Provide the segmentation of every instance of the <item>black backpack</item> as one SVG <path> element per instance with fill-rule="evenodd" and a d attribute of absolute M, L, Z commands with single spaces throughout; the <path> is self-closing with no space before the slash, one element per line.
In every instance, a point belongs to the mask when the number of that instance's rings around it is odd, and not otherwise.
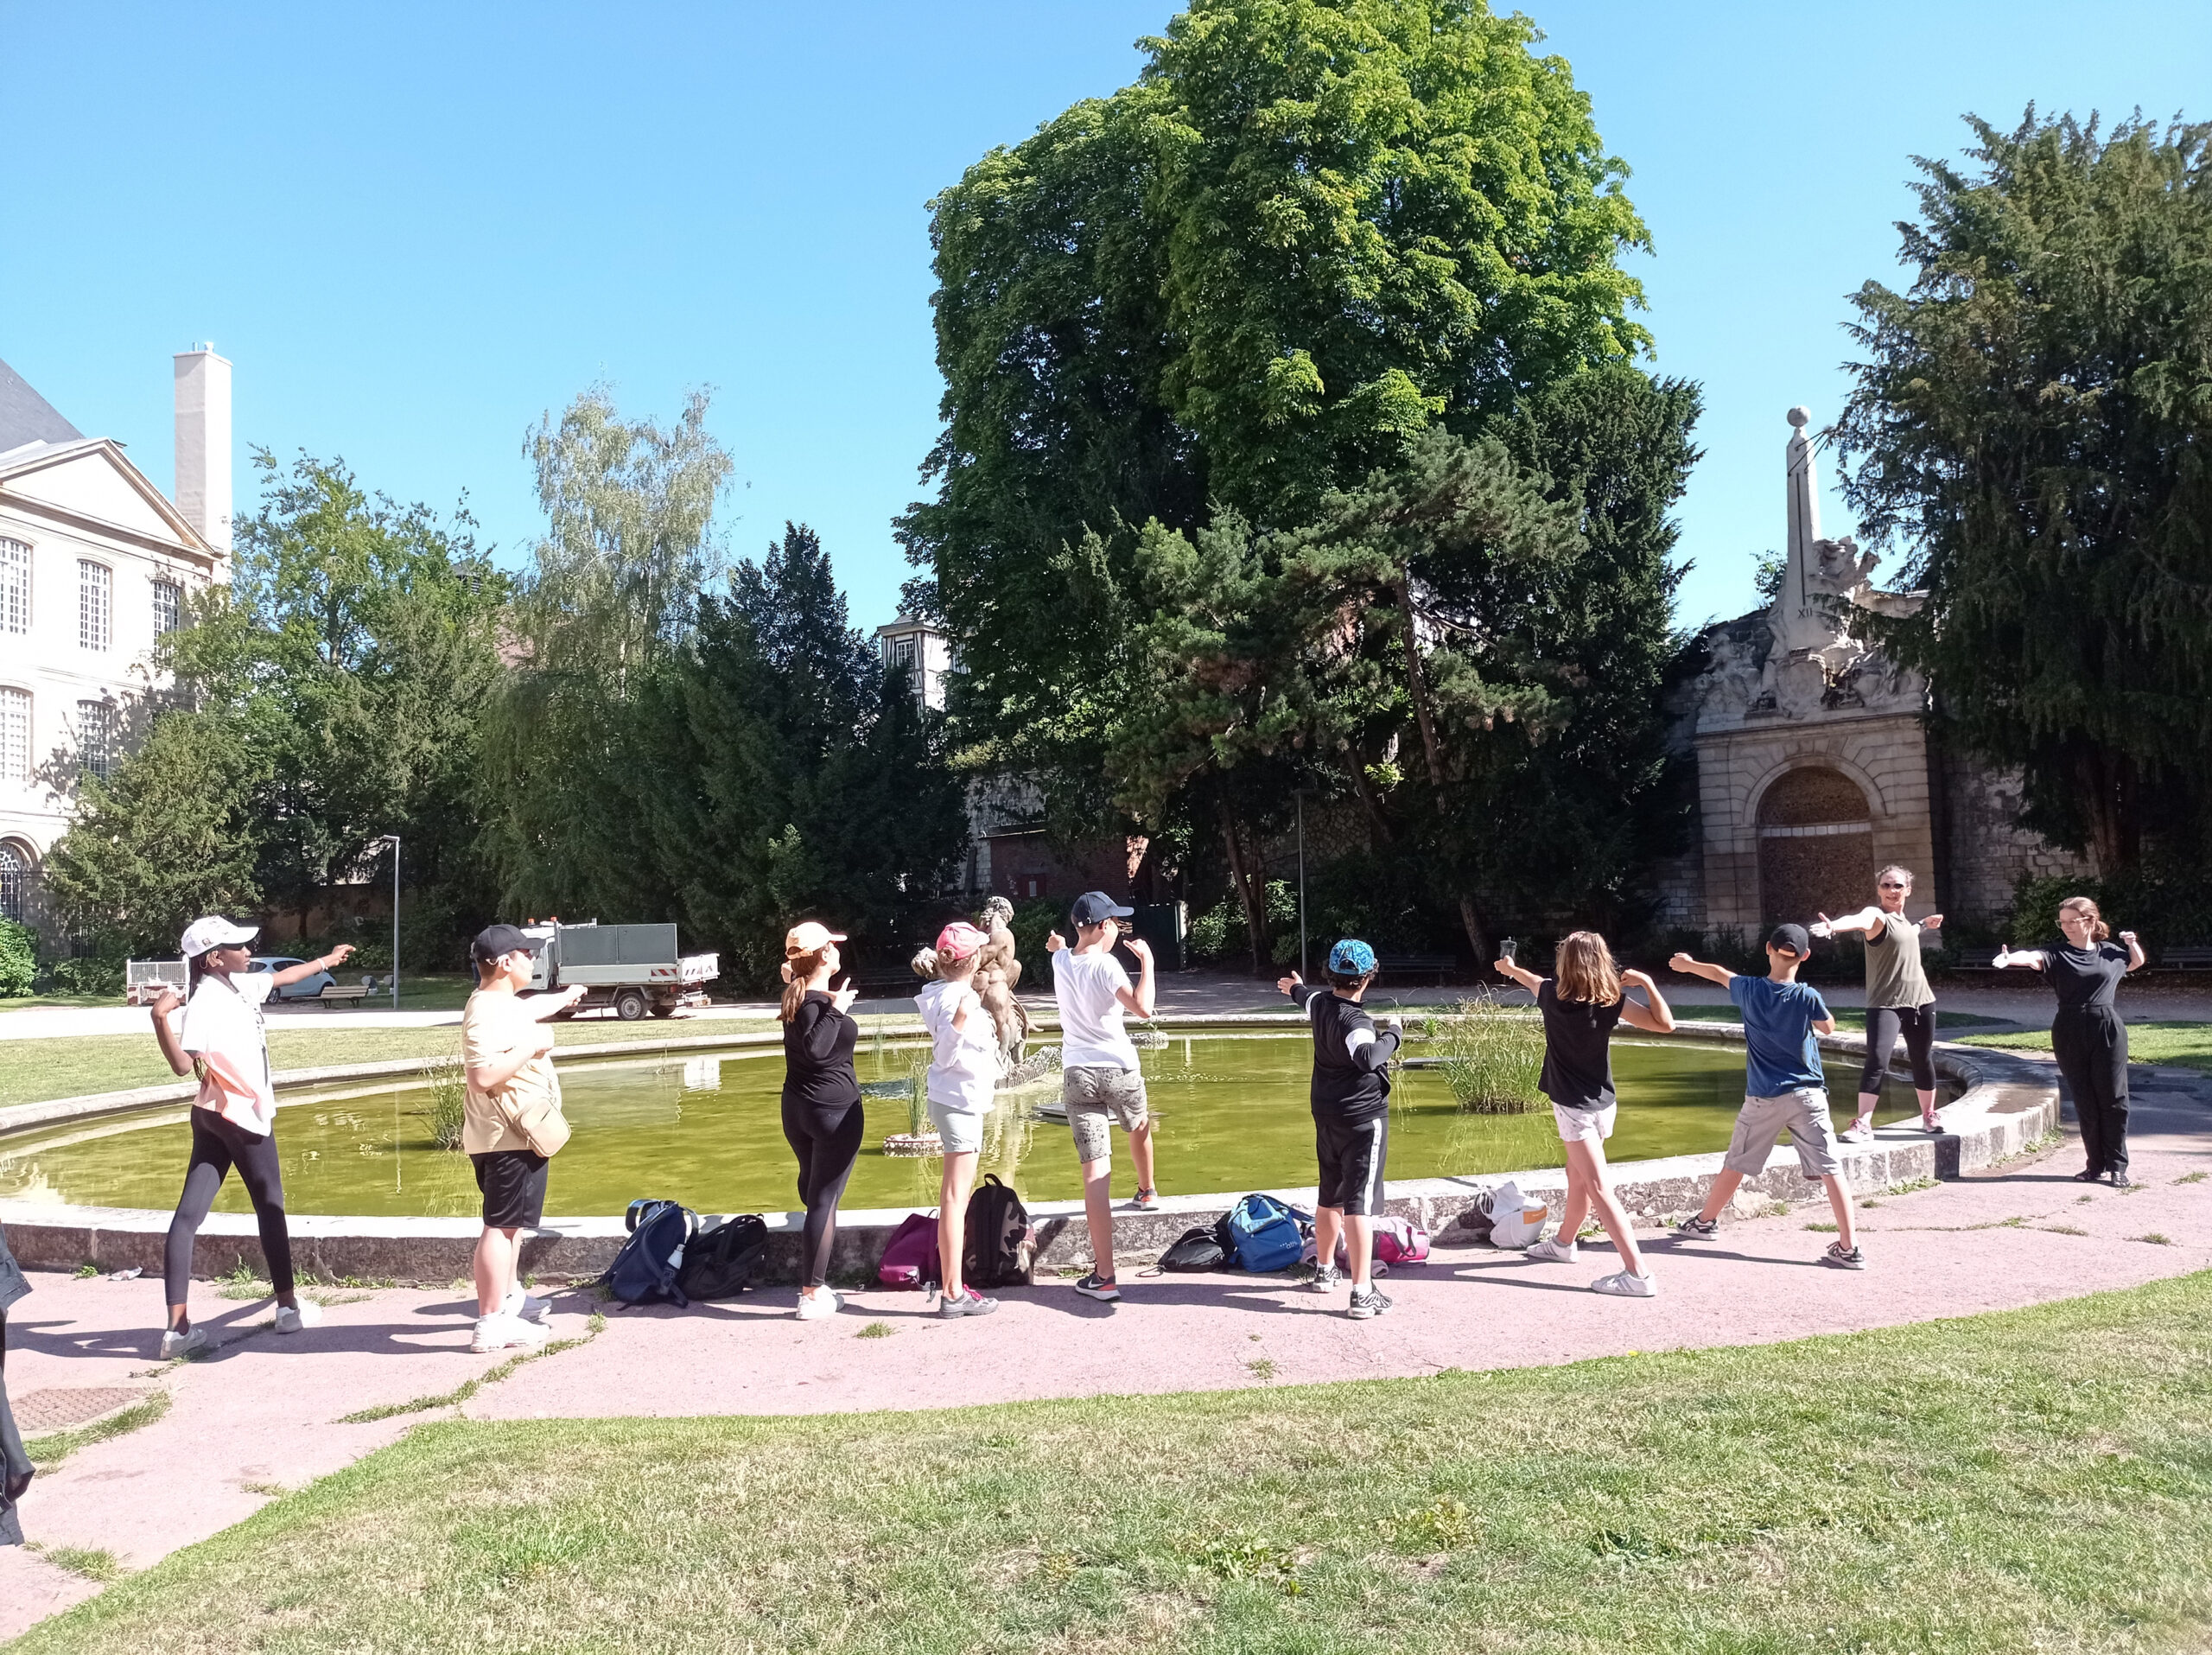
<path fill-rule="evenodd" d="M 1033 1232 L 1027 1212 L 1014 1191 L 995 1174 L 986 1174 L 975 1187 L 967 1209 L 963 1271 L 964 1283 L 983 1289 L 1028 1284 L 1031 1279 Z"/>
<path fill-rule="evenodd" d="M 739 1215 L 700 1235 L 688 1246 L 677 1279 L 678 1290 L 690 1299 L 709 1302 L 730 1299 L 757 1285 L 766 1261 L 767 1226 L 760 1215 Z"/>
<path fill-rule="evenodd" d="M 1233 1241 L 1228 1233 L 1226 1215 L 1213 1225 L 1190 1228 L 1160 1255 L 1157 1268 L 1166 1272 L 1202 1272 L 1220 1270 L 1233 1267 Z"/>
<path fill-rule="evenodd" d="M 632 1305 L 665 1300 L 683 1307 L 689 1298 L 678 1283 L 687 1249 L 697 1232 L 697 1215 L 673 1200 L 642 1199 L 631 1202 L 625 1219 L 629 1236 L 600 1281 L 615 1300 Z"/>

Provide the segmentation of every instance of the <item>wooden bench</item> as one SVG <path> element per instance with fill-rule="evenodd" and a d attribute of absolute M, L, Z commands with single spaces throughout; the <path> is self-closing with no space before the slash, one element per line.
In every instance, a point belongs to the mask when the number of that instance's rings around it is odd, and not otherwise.
<path fill-rule="evenodd" d="M 313 996 L 315 1003 L 327 1006 L 334 1006 L 343 1003 L 357 1003 L 365 1002 L 372 991 L 366 984 L 344 985 L 334 983 Z"/>
<path fill-rule="evenodd" d="M 1454 957 L 1438 955 L 1378 955 L 1377 964 L 1383 981 L 1389 982 L 1412 977 L 1433 977 L 1440 985 L 1459 971 L 1459 964 Z"/>
<path fill-rule="evenodd" d="M 872 966 L 855 969 L 850 974 L 852 983 L 861 998 L 890 997 L 911 997 L 923 987 L 923 981 L 907 966 Z"/>
<path fill-rule="evenodd" d="M 2212 945 L 2185 945 L 2164 948 L 2159 958 L 2162 969 L 2178 971 L 2212 971 Z"/>

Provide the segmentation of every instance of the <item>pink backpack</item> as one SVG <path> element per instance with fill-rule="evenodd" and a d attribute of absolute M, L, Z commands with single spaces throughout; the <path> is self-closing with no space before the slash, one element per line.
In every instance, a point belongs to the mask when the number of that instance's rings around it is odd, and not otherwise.
<path fill-rule="evenodd" d="M 877 1272 L 879 1282 L 886 1288 L 919 1289 L 936 1281 L 939 1276 L 937 1218 L 934 1213 L 911 1213 L 893 1232 L 885 1247 Z"/>
<path fill-rule="evenodd" d="M 1405 1219 L 1393 1216 L 1379 1216 L 1372 1219 L 1374 1257 L 1389 1265 L 1425 1264 L 1429 1259 L 1431 1242 L 1430 1232 Z"/>

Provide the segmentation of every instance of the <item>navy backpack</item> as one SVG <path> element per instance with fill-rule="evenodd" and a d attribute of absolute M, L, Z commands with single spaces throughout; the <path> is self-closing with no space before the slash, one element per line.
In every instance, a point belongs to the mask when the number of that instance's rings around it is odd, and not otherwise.
<path fill-rule="evenodd" d="M 686 1307 L 690 1299 L 678 1283 L 687 1250 L 698 1231 L 697 1215 L 673 1200 L 643 1199 L 631 1202 L 625 1219 L 630 1235 L 600 1281 L 615 1300 L 632 1305 L 664 1301 Z"/>

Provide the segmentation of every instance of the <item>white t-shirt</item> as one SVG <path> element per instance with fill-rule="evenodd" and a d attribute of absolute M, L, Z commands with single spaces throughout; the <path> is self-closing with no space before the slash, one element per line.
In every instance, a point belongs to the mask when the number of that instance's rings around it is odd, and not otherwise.
<path fill-rule="evenodd" d="M 247 1131 L 264 1136 L 272 1130 L 276 1108 L 262 1007 L 275 989 L 273 971 L 241 971 L 226 979 L 210 972 L 193 992 L 183 1012 L 180 1044 L 185 1052 L 201 1058 L 205 1072 L 198 1106 L 209 1107 Z"/>
<path fill-rule="evenodd" d="M 929 983 L 917 996 L 918 1011 L 933 1041 L 933 1060 L 928 1073 L 928 1098 L 952 1108 L 980 1113 L 992 1109 L 999 1073 L 997 1036 L 993 1018 L 980 1009 L 971 1009 L 964 1030 L 954 1028 L 953 1019 L 963 997 L 972 990 L 973 978 Z"/>
<path fill-rule="evenodd" d="M 1064 948 L 1052 956 L 1055 992 L 1062 1023 L 1062 1067 L 1109 1066 L 1133 1072 L 1141 1065 L 1124 1027 L 1125 1010 L 1117 992 L 1133 989 L 1126 970 L 1109 952 L 1079 953 Z"/>

